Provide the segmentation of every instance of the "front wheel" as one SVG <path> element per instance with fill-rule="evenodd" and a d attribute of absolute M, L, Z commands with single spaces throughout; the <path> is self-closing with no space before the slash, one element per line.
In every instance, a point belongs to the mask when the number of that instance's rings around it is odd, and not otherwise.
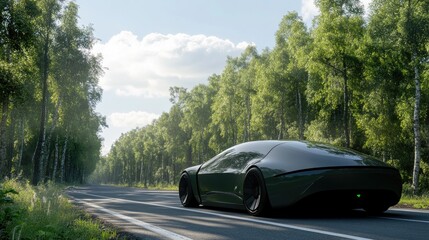
<path fill-rule="evenodd" d="M 188 173 L 184 172 L 181 176 L 180 178 L 179 185 L 179 197 L 181 202 L 184 207 L 195 207 L 199 205 L 193 193 L 192 186 L 189 177 Z"/>
<path fill-rule="evenodd" d="M 244 181 L 243 188 L 243 202 L 246 209 L 248 213 L 255 216 L 259 216 L 263 214 L 267 210 L 268 206 L 268 200 L 266 188 L 263 178 L 262 174 L 259 169 L 255 168 L 251 168 L 246 174 Z"/>

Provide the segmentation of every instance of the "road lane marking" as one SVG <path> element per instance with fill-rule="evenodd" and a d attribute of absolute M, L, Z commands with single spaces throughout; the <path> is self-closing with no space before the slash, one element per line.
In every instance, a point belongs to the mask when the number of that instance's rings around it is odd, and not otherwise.
<path fill-rule="evenodd" d="M 73 198 L 74 200 L 78 202 L 89 206 L 95 208 L 99 210 L 107 213 L 116 217 L 124 220 L 133 224 L 144 228 L 150 231 L 158 234 L 169 239 L 176 240 L 192 240 L 192 239 L 161 228 L 156 226 L 136 219 L 119 213 L 102 207 L 92 203 L 87 202 Z"/>
<path fill-rule="evenodd" d="M 370 240 L 372 239 L 362 237 L 344 234 L 333 232 L 303 227 L 287 224 L 272 222 L 258 219 L 250 218 L 244 218 L 242 217 L 223 214 L 210 212 L 200 211 L 193 209 L 186 208 L 180 207 L 168 206 L 160 204 L 154 203 L 145 202 L 116 198 L 105 196 L 80 192 L 78 190 L 77 194 L 78 193 L 99 198 L 103 198 L 114 199 L 118 201 L 147 205 L 166 208 L 185 211 L 198 213 L 201 214 L 211 215 L 219 217 L 250 222 L 257 223 L 279 227 L 297 230 L 314 233 L 342 238 L 356 240 Z"/>
<path fill-rule="evenodd" d="M 378 218 L 383 219 L 395 220 L 400 221 L 404 221 L 413 222 L 424 223 L 429 224 L 429 221 L 421 220 L 412 219 L 400 218 L 383 217 L 378 217 Z"/>
<path fill-rule="evenodd" d="M 429 210 L 421 209 L 411 209 L 395 208 L 390 208 L 389 211 L 393 211 L 408 212 L 420 213 L 427 214 L 429 213 Z"/>

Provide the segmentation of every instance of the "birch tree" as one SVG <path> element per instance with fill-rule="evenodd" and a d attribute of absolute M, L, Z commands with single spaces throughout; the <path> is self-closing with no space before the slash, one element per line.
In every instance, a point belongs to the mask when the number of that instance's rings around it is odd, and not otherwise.
<path fill-rule="evenodd" d="M 409 57 L 408 65 L 410 69 L 412 82 L 415 88 L 414 95 L 413 127 L 414 139 L 414 161 L 412 186 L 415 194 L 419 192 L 419 179 L 421 155 L 421 126 L 420 122 L 421 114 L 421 72 L 429 60 L 429 51 L 428 47 L 429 37 L 429 0 L 409 0 L 407 1 L 403 1 L 399 10 L 400 16 L 398 24 L 398 29 L 400 34 L 400 38 L 399 40 Z"/>
<path fill-rule="evenodd" d="M 0 97 L 1 107 L 0 130 L 0 179 L 10 173 L 12 157 L 10 153 L 7 157 L 7 147 L 8 143 L 7 130 L 7 122 L 9 118 L 10 105 L 14 98 L 19 98 L 22 93 L 21 89 L 23 88 L 24 82 L 20 76 L 25 69 L 20 67 L 21 56 L 26 53 L 22 52 L 31 46 L 31 41 L 34 37 L 33 18 L 35 18 L 38 12 L 34 1 L 28 0 L 23 1 L 11 0 L 1 0 L 0 3 Z M 9 139 L 14 139 L 13 130 L 9 132 Z M 21 64 L 25 67 L 27 65 Z"/>
<path fill-rule="evenodd" d="M 61 8 L 60 2 L 57 0 L 43 0 L 38 2 L 41 10 L 42 14 L 38 22 L 38 39 L 39 43 L 38 54 L 38 63 L 40 73 L 41 89 L 42 95 L 40 113 L 40 119 L 38 139 L 32 162 L 34 162 L 32 184 L 37 185 L 42 180 L 44 179 L 44 162 L 46 151 L 46 126 L 49 96 L 48 87 L 49 89 L 48 82 L 50 68 L 51 54 L 51 48 L 56 28 L 56 21 Z"/>
<path fill-rule="evenodd" d="M 338 114 L 341 116 L 342 134 L 339 134 L 333 131 L 332 135 L 335 139 L 340 137 L 344 146 L 350 147 L 351 143 L 351 131 L 350 127 L 352 120 L 350 110 L 351 97 L 353 94 L 352 81 L 360 78 L 361 67 L 357 55 L 357 51 L 363 35 L 363 8 L 358 1 L 350 0 L 338 1 L 320 0 L 315 2 L 319 8 L 321 13 L 316 18 L 314 29 L 312 33 L 314 40 L 311 56 L 312 61 L 309 64 L 308 68 L 312 76 L 310 81 L 322 81 L 318 83 L 314 82 L 310 82 L 308 95 L 310 102 L 321 107 L 318 116 L 319 120 L 330 122 L 330 118 L 336 118 Z M 331 123 L 331 127 L 334 131 L 336 123 Z"/>

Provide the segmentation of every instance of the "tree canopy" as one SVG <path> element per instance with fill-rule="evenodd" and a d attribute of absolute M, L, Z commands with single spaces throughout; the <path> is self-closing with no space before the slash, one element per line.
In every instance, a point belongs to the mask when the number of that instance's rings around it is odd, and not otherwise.
<path fill-rule="evenodd" d="M 95 112 L 95 106 L 101 99 L 102 92 L 98 84 L 98 79 L 102 73 L 99 56 L 93 56 L 90 51 L 95 41 L 91 27 L 78 27 L 78 6 L 73 2 L 65 2 L 61 0 L 0 0 L 0 86 L 1 98 L 0 147 L 0 177 L 20 177 L 31 179 L 34 185 L 48 180 L 66 182 L 82 182 L 95 168 L 96 163 L 100 157 L 101 140 L 98 134 L 105 122 L 105 118 Z"/>

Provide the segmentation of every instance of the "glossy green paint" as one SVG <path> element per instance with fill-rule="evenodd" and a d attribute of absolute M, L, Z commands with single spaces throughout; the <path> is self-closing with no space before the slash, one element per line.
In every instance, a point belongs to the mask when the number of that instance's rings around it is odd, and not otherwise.
<path fill-rule="evenodd" d="M 268 141 L 263 144 L 256 142 L 245 143 L 226 150 L 202 165 L 198 173 L 198 181 L 201 199 L 204 204 L 212 206 L 227 205 L 230 207 L 238 208 L 242 206 L 243 202 L 242 196 L 243 194 L 243 180 L 247 169 L 263 159 L 272 148 L 280 143 L 279 141 Z"/>
<path fill-rule="evenodd" d="M 285 141 L 284 143 L 279 145 L 272 149 L 268 156 L 261 161 L 258 165 L 258 167 L 266 169 L 264 172 L 264 177 L 267 178 L 281 174 L 290 173 L 307 169 L 338 167 L 389 167 L 388 165 L 370 156 L 347 149 L 332 146 L 324 144 L 307 142 L 293 141 Z"/>
<path fill-rule="evenodd" d="M 285 174 L 265 179 L 265 181 L 270 202 L 272 207 L 286 207 L 292 205 L 305 198 L 317 193 L 324 192 L 335 191 L 340 192 L 344 190 L 353 191 L 357 194 L 361 194 L 367 191 L 386 191 L 391 192 L 393 197 L 389 201 L 388 205 L 392 206 L 399 202 L 401 196 L 402 186 L 401 178 L 399 172 L 395 169 L 391 168 L 373 167 L 348 167 L 350 168 L 321 169 L 301 171 L 290 174 Z M 359 208 L 364 206 L 355 206 Z M 335 201 L 335 199 L 330 200 Z"/>
<path fill-rule="evenodd" d="M 258 168 L 263 175 L 270 204 L 274 207 L 285 207 L 299 202 L 307 197 L 326 192 L 333 191 L 341 194 L 341 191 L 350 191 L 355 199 L 357 194 L 361 194 L 362 202 L 367 199 L 367 195 L 377 195 L 376 192 L 388 192 L 385 202 L 390 206 L 396 204 L 400 199 L 402 187 L 401 178 L 397 170 L 374 158 L 354 151 L 323 144 L 300 141 L 256 141 L 241 144 L 226 150 L 203 164 L 186 169 L 190 177 L 195 197 L 202 205 L 238 208 L 243 208 L 243 183 L 246 172 L 253 167 Z"/>

